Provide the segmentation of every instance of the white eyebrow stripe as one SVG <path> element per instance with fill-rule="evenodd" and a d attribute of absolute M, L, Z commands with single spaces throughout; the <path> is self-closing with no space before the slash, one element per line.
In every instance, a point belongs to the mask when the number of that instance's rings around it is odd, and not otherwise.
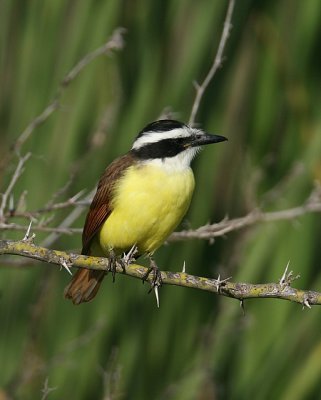
<path fill-rule="evenodd" d="M 182 138 L 190 137 L 192 133 L 197 133 L 199 134 L 204 132 L 198 130 L 187 127 L 185 128 L 179 128 L 168 131 L 163 131 L 157 132 L 153 131 L 145 133 L 137 139 L 135 141 L 133 144 L 132 149 L 138 149 L 146 145 L 159 142 L 163 140 L 169 139 Z"/>

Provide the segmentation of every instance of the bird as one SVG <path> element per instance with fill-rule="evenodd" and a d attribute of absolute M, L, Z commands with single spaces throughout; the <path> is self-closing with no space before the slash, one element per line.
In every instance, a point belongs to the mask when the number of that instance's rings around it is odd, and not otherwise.
<path fill-rule="evenodd" d="M 150 123 L 142 129 L 134 141 L 131 149 L 124 155 L 114 160 L 105 170 L 100 179 L 86 218 L 82 236 L 82 254 L 90 256 L 109 257 L 121 256 L 135 247 L 139 256 L 146 255 L 151 259 L 151 267 L 157 276 L 158 268 L 153 259 L 154 252 L 160 247 L 182 220 L 190 205 L 195 184 L 194 176 L 191 167 L 191 162 L 199 151 L 206 145 L 227 140 L 224 136 L 211 134 L 178 121 L 170 119 L 162 119 Z M 106 272 L 81 268 L 76 272 L 64 293 L 65 297 L 77 305 L 91 300 L 96 296 Z"/>

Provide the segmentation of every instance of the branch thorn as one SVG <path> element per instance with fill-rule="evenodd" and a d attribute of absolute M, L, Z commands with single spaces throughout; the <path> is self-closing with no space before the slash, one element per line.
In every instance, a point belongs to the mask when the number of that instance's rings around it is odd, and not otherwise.
<path fill-rule="evenodd" d="M 160 306 L 159 297 L 158 286 L 155 286 L 154 288 L 155 298 L 156 296 L 157 308 L 161 307 Z"/>
<path fill-rule="evenodd" d="M 217 279 L 215 279 L 215 286 L 217 290 L 218 294 L 220 291 L 222 286 L 224 286 L 226 282 L 232 278 L 233 277 L 229 277 L 221 280 L 220 274 L 219 274 Z"/>
<path fill-rule="evenodd" d="M 288 274 L 288 270 L 290 263 L 290 259 L 287 264 L 283 274 L 280 280 L 279 279 L 279 283 L 282 287 L 283 288 L 287 286 L 291 283 L 291 280 L 290 280 L 293 274 L 293 273 L 291 270 Z"/>
<path fill-rule="evenodd" d="M 309 301 L 307 297 L 304 297 L 303 301 L 303 305 L 302 309 L 304 310 L 306 306 L 308 309 L 311 309 L 311 306 Z"/>
<path fill-rule="evenodd" d="M 186 271 L 186 263 L 184 259 L 182 270 L 182 273 L 185 273 Z"/>
<path fill-rule="evenodd" d="M 241 299 L 240 302 L 240 307 L 242 310 L 243 316 L 245 316 L 245 304 L 244 299 Z"/>
<path fill-rule="evenodd" d="M 131 248 L 126 254 L 125 252 L 122 258 L 122 261 L 125 265 L 126 266 L 130 265 L 132 262 L 136 260 L 135 257 L 135 256 L 138 252 L 137 246 L 135 243 Z"/>
<path fill-rule="evenodd" d="M 60 264 L 61 265 L 60 269 L 61 271 L 62 266 L 72 277 L 72 271 L 71 273 L 70 266 L 72 265 L 71 263 L 67 263 L 67 261 L 63 259 L 61 259 Z"/>
<path fill-rule="evenodd" d="M 22 240 L 23 242 L 28 241 L 32 241 L 35 237 L 36 235 L 34 233 L 30 235 L 32 223 L 32 221 L 31 219 L 25 235 L 23 239 Z"/>
<path fill-rule="evenodd" d="M 282 289 L 283 289 L 291 285 L 292 282 L 297 279 L 301 277 L 300 276 L 299 274 L 295 276 L 293 275 L 293 271 L 288 272 L 289 264 L 290 266 L 290 261 L 288 261 L 284 272 L 280 280 L 279 279 L 279 283 Z"/>

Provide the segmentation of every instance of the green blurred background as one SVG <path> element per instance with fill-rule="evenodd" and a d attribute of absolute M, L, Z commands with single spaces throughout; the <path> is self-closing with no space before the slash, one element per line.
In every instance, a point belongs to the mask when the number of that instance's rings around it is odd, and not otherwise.
<path fill-rule="evenodd" d="M 19 267 L 11 263 L 22 258 L 10 257 L 0 261 L 0 399 L 39 399 L 46 379 L 55 390 L 48 395 L 49 400 L 60 399 L 314 399 L 321 398 L 321 308 L 302 311 L 302 306 L 278 300 L 254 300 L 245 302 L 245 317 L 237 301 L 190 289 L 163 287 L 160 292 L 161 308 L 157 309 L 153 295 L 147 295 L 148 287 L 135 280 L 118 275 L 114 285 L 109 278 L 94 302 L 76 307 L 62 298 L 62 292 L 70 277 L 55 267 L 30 262 Z M 126 28 L 125 49 L 99 58 L 84 70 L 63 94 L 60 108 L 41 127 L 37 128 L 22 149 L 21 154 L 31 151 L 32 155 L 14 192 L 15 200 L 27 189 L 26 210 L 35 210 L 48 203 L 54 194 L 73 176 L 73 180 L 67 191 L 56 201 L 63 201 L 83 189 L 90 192 L 105 167 L 113 158 L 127 151 L 139 130 L 169 108 L 177 120 L 188 121 L 195 93 L 192 82 L 205 77 L 217 48 L 227 7 L 227 1 L 161 0 L 85 0 L 81 1 L 45 0 L 1 0 L 0 5 L 0 158 L 4 159 L 14 141 L 28 124 L 49 104 L 65 74 L 86 54 L 103 44 L 117 26 Z M 227 44 L 224 63 L 205 94 L 196 121 L 207 131 L 228 136 L 229 142 L 206 149 L 194 163 L 197 186 L 192 205 L 183 226 L 195 228 L 210 221 L 219 221 L 226 215 L 238 218 L 258 206 L 266 211 L 283 209 L 301 204 L 321 177 L 321 100 L 320 69 L 321 4 L 319 0 L 296 1 L 291 0 L 265 1 L 236 1 L 231 35 Z M 204 276 L 232 276 L 234 281 L 257 282 L 278 281 L 288 260 L 301 278 L 294 286 L 321 291 L 320 215 L 310 214 L 291 222 L 275 222 L 232 233 L 214 243 L 195 241 L 169 244 L 158 251 L 156 258 L 162 269 L 179 270 L 186 259 L 187 272 Z M 63 236 L 50 244 L 53 249 L 80 250 L 80 235 Z M 0 170 L 1 192 L 6 188 L 17 161 L 15 157 Z M 55 213 L 51 226 L 57 226 L 71 209 Z M 2 238 L 21 238 L 23 234 L 4 231 Z M 72 226 L 82 228 L 84 217 L 83 213 Z M 48 235 L 38 233 L 35 242 L 40 244 Z"/>

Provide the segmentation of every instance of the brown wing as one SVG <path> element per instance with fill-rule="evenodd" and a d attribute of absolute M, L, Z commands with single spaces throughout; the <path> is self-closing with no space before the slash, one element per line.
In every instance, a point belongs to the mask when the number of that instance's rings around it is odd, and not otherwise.
<path fill-rule="evenodd" d="M 86 255 L 90 255 L 90 246 L 94 237 L 112 211 L 111 198 L 115 182 L 119 179 L 126 169 L 132 165 L 135 164 L 136 160 L 131 153 L 127 153 L 127 154 L 115 160 L 107 167 L 98 184 L 97 190 L 89 209 L 84 226 L 82 237 L 82 254 Z"/>

